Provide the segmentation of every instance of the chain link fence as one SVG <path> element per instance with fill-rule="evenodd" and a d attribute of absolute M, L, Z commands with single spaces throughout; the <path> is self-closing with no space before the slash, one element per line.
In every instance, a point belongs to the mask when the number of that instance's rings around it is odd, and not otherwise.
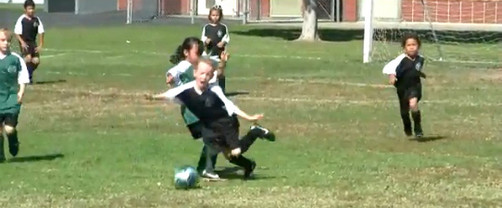
<path fill-rule="evenodd" d="M 185 17 L 193 20 L 190 22 L 194 23 L 194 19 L 201 18 L 206 18 L 211 7 L 215 5 L 221 5 L 226 20 L 242 20 L 243 23 L 278 22 L 299 22 L 303 21 L 302 12 L 302 0 L 208 0 L 128 0 L 128 23 L 139 22 L 157 17 L 160 18 L 168 18 L 172 16 L 181 17 Z M 316 0 L 318 17 L 320 21 L 341 21 L 343 0 Z"/>

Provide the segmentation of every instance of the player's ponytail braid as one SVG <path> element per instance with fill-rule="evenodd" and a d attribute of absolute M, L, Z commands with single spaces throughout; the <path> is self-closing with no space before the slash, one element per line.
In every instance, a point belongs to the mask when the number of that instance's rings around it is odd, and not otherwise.
<path fill-rule="evenodd" d="M 174 53 L 170 57 L 170 62 L 173 64 L 177 64 L 183 60 L 185 59 L 183 51 L 183 46 L 181 45 L 179 46 L 178 46 Z"/>

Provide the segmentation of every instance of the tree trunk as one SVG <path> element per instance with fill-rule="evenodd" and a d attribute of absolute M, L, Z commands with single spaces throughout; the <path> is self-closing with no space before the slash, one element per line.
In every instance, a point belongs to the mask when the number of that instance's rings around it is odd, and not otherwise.
<path fill-rule="evenodd" d="M 302 7 L 303 19 L 302 32 L 298 40 L 312 41 L 316 41 L 319 40 L 318 29 L 317 7 L 317 3 L 316 0 L 302 0 Z"/>

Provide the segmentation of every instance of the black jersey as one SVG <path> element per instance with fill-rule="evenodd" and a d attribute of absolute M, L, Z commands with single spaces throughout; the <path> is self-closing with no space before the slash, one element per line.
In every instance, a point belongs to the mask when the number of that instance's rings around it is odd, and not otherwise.
<path fill-rule="evenodd" d="M 226 98 L 222 90 L 219 86 L 215 85 L 210 85 L 206 90 L 202 92 L 198 92 L 195 88 L 195 81 L 193 81 L 188 83 L 170 90 L 164 94 L 167 98 L 172 100 L 176 100 L 180 102 L 190 110 L 196 116 L 204 123 L 208 124 L 212 122 L 220 119 L 229 117 L 233 115 L 236 107 L 231 101 Z"/>
<path fill-rule="evenodd" d="M 217 85 L 210 85 L 204 92 L 198 92 L 195 88 L 195 81 L 191 82 L 167 91 L 164 95 L 168 99 L 177 101 L 188 108 L 202 122 L 203 126 L 201 130 L 201 134 L 205 143 L 215 143 L 222 146 L 229 147 L 233 149 L 239 146 L 238 132 L 239 124 L 234 112 L 238 109 L 223 93 L 222 89 Z"/>
<path fill-rule="evenodd" d="M 228 29 L 226 25 L 220 23 L 215 25 L 207 24 L 203 27 L 202 36 L 201 40 L 204 42 L 208 37 L 211 41 L 210 43 L 206 45 L 208 53 L 207 55 L 212 56 L 220 56 L 221 54 L 225 49 L 225 47 L 221 48 L 218 48 L 217 45 L 218 43 L 223 41 L 226 44 L 228 44 L 230 40 Z"/>
<path fill-rule="evenodd" d="M 28 43 L 31 43 L 36 42 L 36 38 L 38 34 L 41 34 L 45 32 L 42 22 L 39 17 L 31 17 L 31 18 L 24 14 L 18 18 L 18 19 L 16 23 L 15 28 L 14 30 L 15 34 L 21 35 L 22 39 Z"/>
<path fill-rule="evenodd" d="M 414 60 L 403 54 L 395 59 L 388 63 L 384 68 L 384 73 L 389 74 L 395 74 L 397 81 L 395 84 L 396 87 L 407 87 L 416 86 L 421 84 L 421 80 L 420 80 L 425 59 L 421 55 L 417 55 Z"/>

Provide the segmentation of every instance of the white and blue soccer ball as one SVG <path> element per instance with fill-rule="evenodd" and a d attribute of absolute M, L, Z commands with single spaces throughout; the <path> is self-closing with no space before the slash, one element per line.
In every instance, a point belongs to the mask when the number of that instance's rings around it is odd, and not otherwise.
<path fill-rule="evenodd" d="M 199 177 L 197 170 L 193 167 L 189 166 L 183 166 L 185 167 L 178 168 L 175 170 L 174 181 L 175 188 L 180 189 L 187 189 L 194 188 L 196 187 L 198 183 Z"/>

